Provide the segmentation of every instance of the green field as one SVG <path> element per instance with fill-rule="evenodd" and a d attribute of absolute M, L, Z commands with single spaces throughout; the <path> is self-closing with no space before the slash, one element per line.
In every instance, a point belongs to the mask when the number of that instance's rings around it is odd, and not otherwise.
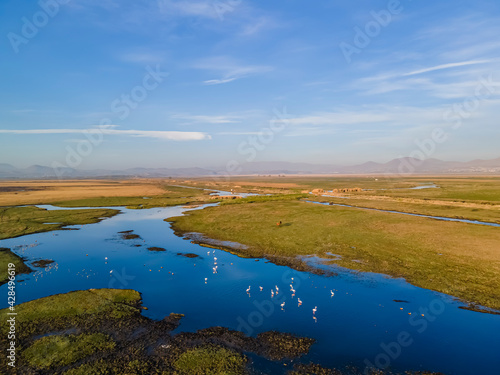
<path fill-rule="evenodd" d="M 112 217 L 120 211 L 109 209 L 71 210 L 47 210 L 31 206 L 26 207 L 14 207 L 0 208 L 0 239 L 12 238 L 29 234 L 58 230 L 69 225 L 80 225 L 96 223 L 100 222 L 103 218 Z"/>
<path fill-rule="evenodd" d="M 8 265 L 11 263 L 15 265 L 15 269 L 16 275 L 26 273 L 30 273 L 31 269 L 27 266 L 25 264 L 22 258 L 15 254 L 8 248 L 0 248 L 0 285 L 2 285 L 8 281 L 8 275 L 9 277 L 8 269 Z"/>

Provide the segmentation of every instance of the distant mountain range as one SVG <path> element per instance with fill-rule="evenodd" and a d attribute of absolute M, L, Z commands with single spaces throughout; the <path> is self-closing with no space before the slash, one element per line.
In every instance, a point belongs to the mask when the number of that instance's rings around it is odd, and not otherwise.
<path fill-rule="evenodd" d="M 286 175 L 309 174 L 409 174 L 413 173 L 420 174 L 500 174 L 500 158 L 489 160 L 476 160 L 468 162 L 452 162 L 435 159 L 427 159 L 423 161 L 412 158 L 400 158 L 384 163 L 368 162 L 363 164 L 351 166 L 328 165 L 285 162 L 254 162 L 242 164 L 238 175 Z M 187 177 L 210 176 L 223 176 L 228 174 L 224 167 L 202 168 L 135 168 L 120 170 L 107 170 L 103 169 L 89 170 L 84 170 L 69 168 L 54 169 L 46 166 L 35 165 L 22 169 L 17 168 L 9 164 L 0 163 L 0 179 L 40 179 L 63 178 L 132 177 Z"/>

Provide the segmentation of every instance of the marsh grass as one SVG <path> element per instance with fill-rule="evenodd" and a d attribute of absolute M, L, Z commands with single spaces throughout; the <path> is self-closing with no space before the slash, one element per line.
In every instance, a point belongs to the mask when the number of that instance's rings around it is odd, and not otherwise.
<path fill-rule="evenodd" d="M 47 210 L 31 206 L 25 207 L 14 207 L 0 208 L 0 239 L 12 238 L 29 234 L 58 230 L 69 225 L 79 225 L 96 223 L 100 222 L 102 218 L 111 217 L 117 214 L 120 211 L 108 209 L 67 210 Z M 56 224 L 46 224 L 48 223 L 58 223 Z"/>
<path fill-rule="evenodd" d="M 84 291 L 77 291 L 64 294 L 59 294 L 24 303 L 15 307 L 17 315 L 16 319 L 18 324 L 26 329 L 25 335 L 30 333 L 31 328 L 36 328 L 37 324 L 44 321 L 49 321 L 54 322 L 60 320 L 67 320 L 70 322 L 75 319 L 87 318 L 100 314 L 106 314 L 110 317 L 115 318 L 121 318 L 134 315 L 138 311 L 137 306 L 141 298 L 139 293 L 133 290 L 97 289 L 92 289 Z M 8 310 L 4 309 L 0 311 L 0 317 L 6 322 Z"/>
<path fill-rule="evenodd" d="M 214 346 L 205 346 L 189 350 L 181 354 L 178 359 L 174 362 L 174 366 L 177 370 L 179 375 L 239 375 L 245 373 L 246 358 L 241 355 L 225 348 Z"/>
<path fill-rule="evenodd" d="M 42 337 L 36 341 L 22 353 L 22 358 L 28 362 L 32 366 L 39 369 L 47 369 L 53 367 L 57 367 L 71 364 L 88 356 L 96 352 L 114 349 L 115 344 L 109 336 L 99 333 L 92 334 L 70 335 L 55 335 Z"/>
<path fill-rule="evenodd" d="M 0 248 L 0 285 L 2 285 L 8 281 L 8 265 L 11 263 L 15 265 L 16 275 L 24 274 L 32 272 L 32 271 L 24 262 L 22 258 L 15 254 L 8 248 Z"/>

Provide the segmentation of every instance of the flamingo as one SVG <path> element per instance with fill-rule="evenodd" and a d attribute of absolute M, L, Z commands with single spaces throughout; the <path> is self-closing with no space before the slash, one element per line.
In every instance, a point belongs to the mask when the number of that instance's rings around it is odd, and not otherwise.
<path fill-rule="evenodd" d="M 316 307 L 312 309 L 313 313 L 313 316 L 315 314 L 317 310 L 317 306 L 314 306 Z"/>
<path fill-rule="evenodd" d="M 299 297 L 298 300 L 298 306 L 302 305 L 302 301 Z"/>
<path fill-rule="evenodd" d="M 332 298 L 334 296 L 334 292 L 331 290 L 330 289 L 331 295 Z"/>

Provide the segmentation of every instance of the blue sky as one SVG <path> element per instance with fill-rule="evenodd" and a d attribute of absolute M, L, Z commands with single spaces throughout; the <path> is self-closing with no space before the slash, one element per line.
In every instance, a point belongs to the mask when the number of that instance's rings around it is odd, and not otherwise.
<path fill-rule="evenodd" d="M 133 1 L 103 0 L 57 0 L 27 1 L 3 0 L 0 4 L 0 68 L 2 72 L 0 96 L 0 161 L 24 168 L 32 164 L 52 165 L 56 163 L 81 168 L 96 168 L 220 166 L 232 161 L 284 161 L 350 165 L 370 160 L 382 162 L 409 155 L 464 161 L 499 157 L 500 79 L 500 2 L 492 0 L 422 2 L 407 0 L 309 1 L 183 0 Z"/>

